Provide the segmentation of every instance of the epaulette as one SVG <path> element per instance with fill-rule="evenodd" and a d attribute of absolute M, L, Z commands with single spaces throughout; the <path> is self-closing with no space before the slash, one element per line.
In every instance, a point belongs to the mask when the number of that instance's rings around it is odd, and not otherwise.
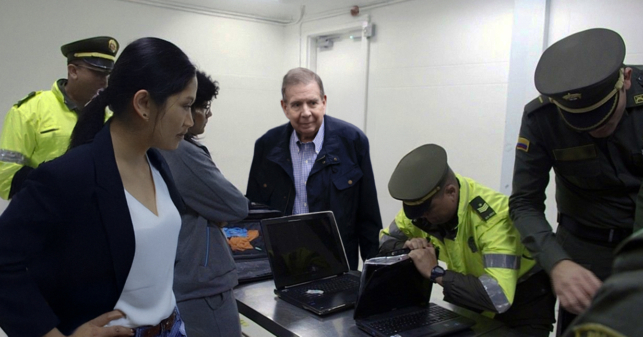
<path fill-rule="evenodd" d="M 41 92 L 42 91 L 35 92 L 37 91 L 33 91 L 30 93 L 25 97 L 20 100 L 15 104 L 13 104 L 17 107 L 19 107 L 23 104 L 31 99 Z"/>
<path fill-rule="evenodd" d="M 643 65 L 628 65 L 628 67 L 632 68 L 631 85 L 627 92 L 627 104 L 626 108 L 643 107 Z"/>
<path fill-rule="evenodd" d="M 495 215 L 497 214 L 484 199 L 479 196 L 476 196 L 469 204 L 480 216 L 484 221 L 486 221 Z"/>
<path fill-rule="evenodd" d="M 540 95 L 534 99 L 525 106 L 524 111 L 526 114 L 530 114 L 541 109 L 546 106 L 553 104 L 550 98 L 546 96 L 542 95 Z"/>

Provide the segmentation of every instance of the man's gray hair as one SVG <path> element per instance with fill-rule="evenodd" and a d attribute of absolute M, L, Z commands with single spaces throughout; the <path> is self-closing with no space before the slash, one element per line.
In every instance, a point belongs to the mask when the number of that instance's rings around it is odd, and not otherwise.
<path fill-rule="evenodd" d="M 308 69 L 299 67 L 292 69 L 285 75 L 283 79 L 281 93 L 282 91 L 282 99 L 286 102 L 285 94 L 286 88 L 292 86 L 302 84 L 307 84 L 314 81 L 318 84 L 320 91 L 320 98 L 324 98 L 324 90 L 322 81 L 320 77 L 314 72 Z"/>

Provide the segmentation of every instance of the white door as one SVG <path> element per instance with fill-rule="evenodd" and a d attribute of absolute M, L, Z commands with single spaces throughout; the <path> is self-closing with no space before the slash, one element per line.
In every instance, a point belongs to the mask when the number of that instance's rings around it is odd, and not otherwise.
<path fill-rule="evenodd" d="M 350 123 L 365 132 L 367 68 L 368 56 L 364 53 L 362 39 L 360 30 L 331 36 L 332 46 L 327 48 L 317 48 L 316 63 L 315 67 L 317 73 L 322 79 L 327 100 L 327 114 Z"/>

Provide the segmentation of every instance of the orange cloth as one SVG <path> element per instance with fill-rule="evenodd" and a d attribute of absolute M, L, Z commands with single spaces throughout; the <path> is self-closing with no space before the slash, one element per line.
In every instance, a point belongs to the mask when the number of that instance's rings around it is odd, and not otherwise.
<path fill-rule="evenodd" d="M 249 243 L 260 235 L 258 230 L 248 230 L 247 237 L 232 237 L 227 239 L 230 246 L 233 251 L 243 251 L 255 248 Z"/>

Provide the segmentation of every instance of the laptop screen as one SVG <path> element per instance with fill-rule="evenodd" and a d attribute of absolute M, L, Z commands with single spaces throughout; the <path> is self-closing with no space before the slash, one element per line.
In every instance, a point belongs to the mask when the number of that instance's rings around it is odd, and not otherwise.
<path fill-rule="evenodd" d="M 348 266 L 341 239 L 332 212 L 321 212 L 304 214 L 262 220 L 262 226 L 275 283 L 277 289 L 348 272 Z"/>
<path fill-rule="evenodd" d="M 409 307 L 425 305 L 429 302 L 432 285 L 431 281 L 423 277 L 417 270 L 411 259 L 405 256 L 407 258 L 394 264 L 378 265 L 366 265 L 363 274 L 363 282 L 354 314 L 355 319 L 367 318 L 371 316 Z"/>

